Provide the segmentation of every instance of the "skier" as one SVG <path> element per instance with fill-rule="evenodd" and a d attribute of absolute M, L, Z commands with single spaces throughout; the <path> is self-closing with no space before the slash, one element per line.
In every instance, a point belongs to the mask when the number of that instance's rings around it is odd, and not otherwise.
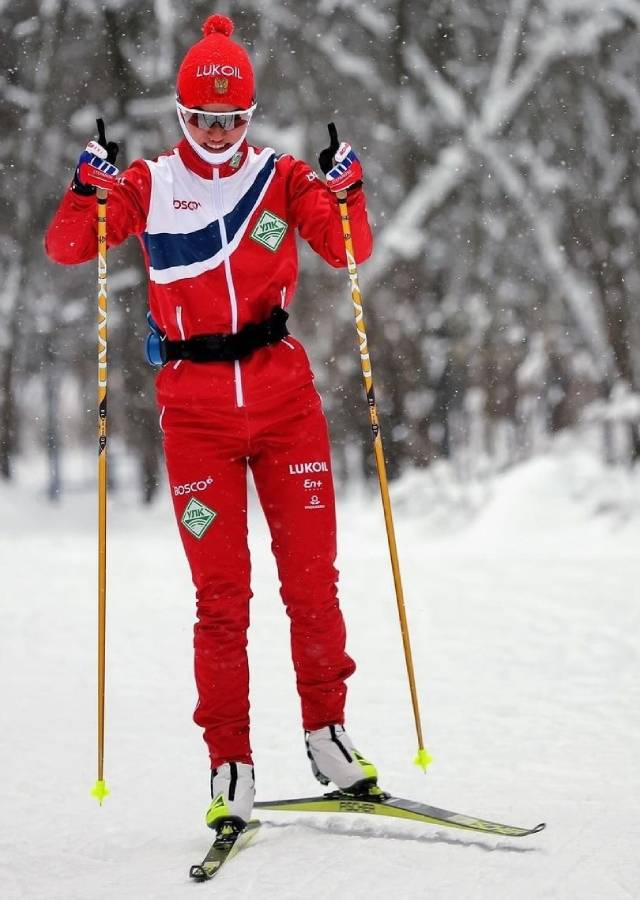
<path fill-rule="evenodd" d="M 253 68 L 245 48 L 231 39 L 233 21 L 215 14 L 203 24 L 204 37 L 189 49 L 177 73 L 177 117 L 185 139 L 155 160 L 136 160 L 121 176 L 114 164 L 118 145 L 106 141 L 104 127 L 82 153 L 72 181 L 46 233 L 46 251 L 61 264 L 79 264 L 97 256 L 95 187 L 108 191 L 108 244 L 115 247 L 131 235 L 139 237 L 149 277 L 149 303 L 161 368 L 155 381 L 165 457 L 176 518 L 196 589 L 197 619 L 194 630 L 195 677 L 199 696 L 193 720 L 202 727 L 210 756 L 212 801 L 206 815 L 207 824 L 218 831 L 229 822 L 241 825 L 250 819 L 255 793 L 249 726 L 247 631 L 249 622 L 250 564 L 247 542 L 247 465 L 251 470 L 270 529 L 284 603 L 291 623 L 291 646 L 307 750 L 315 776 L 323 783 L 354 791 L 376 785 L 377 769 L 358 753 L 344 728 L 345 682 L 356 666 L 345 650 L 345 627 L 337 596 L 335 504 L 327 426 L 306 353 L 284 324 L 297 281 L 296 230 L 332 267 L 347 266 L 337 196 L 346 191 L 356 260 L 367 260 L 372 248 L 359 160 L 347 144 L 338 144 L 335 128 L 319 159 L 327 184 L 304 162 L 247 143 L 247 130 L 256 106 Z"/>

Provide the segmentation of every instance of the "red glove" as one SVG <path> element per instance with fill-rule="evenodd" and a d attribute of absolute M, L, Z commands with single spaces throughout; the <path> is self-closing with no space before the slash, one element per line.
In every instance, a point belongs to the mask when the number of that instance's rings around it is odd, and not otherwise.
<path fill-rule="evenodd" d="M 84 187 L 98 187 L 107 190 L 112 189 L 117 182 L 119 172 L 118 168 L 107 160 L 107 152 L 96 141 L 90 141 L 80 157 L 76 171 L 75 179 Z"/>
<path fill-rule="evenodd" d="M 362 166 L 357 156 L 347 142 L 338 143 L 337 130 L 334 124 L 330 123 L 328 127 L 330 138 L 330 146 L 324 149 L 319 156 L 319 163 L 322 170 L 326 174 L 327 185 L 332 192 L 342 192 L 357 186 L 362 182 L 363 176 Z"/>
<path fill-rule="evenodd" d="M 109 191 L 118 183 L 119 169 L 114 165 L 118 150 L 118 143 L 106 141 L 103 119 L 97 119 L 99 137 L 98 141 L 90 141 L 80 157 L 74 175 L 72 187 L 76 192 L 85 195 L 95 194 L 96 187 Z"/>

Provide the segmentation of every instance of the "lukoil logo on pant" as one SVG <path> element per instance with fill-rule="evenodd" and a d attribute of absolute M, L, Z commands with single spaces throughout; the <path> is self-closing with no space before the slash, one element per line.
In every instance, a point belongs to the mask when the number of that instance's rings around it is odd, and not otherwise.
<path fill-rule="evenodd" d="M 186 507 L 181 518 L 181 522 L 188 531 L 197 539 L 201 539 L 205 533 L 217 516 L 216 512 L 195 498 L 191 498 Z"/>
<path fill-rule="evenodd" d="M 315 462 L 298 463 L 289 465 L 289 473 L 293 475 L 300 474 L 306 474 L 324 472 L 329 472 L 327 461 L 313 461 Z"/>

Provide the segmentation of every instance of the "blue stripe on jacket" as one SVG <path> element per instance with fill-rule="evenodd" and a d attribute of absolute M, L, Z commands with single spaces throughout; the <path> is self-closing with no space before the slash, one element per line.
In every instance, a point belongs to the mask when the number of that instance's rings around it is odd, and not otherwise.
<path fill-rule="evenodd" d="M 152 233 L 144 232 L 142 236 L 150 259 L 150 266 L 158 271 L 178 266 L 185 266 L 212 258 L 222 249 L 222 243 L 219 224 L 217 220 L 198 230 L 188 233 Z M 249 189 L 230 212 L 224 216 L 227 241 L 231 242 L 253 211 L 259 196 L 275 166 L 275 156 L 271 155 Z"/>

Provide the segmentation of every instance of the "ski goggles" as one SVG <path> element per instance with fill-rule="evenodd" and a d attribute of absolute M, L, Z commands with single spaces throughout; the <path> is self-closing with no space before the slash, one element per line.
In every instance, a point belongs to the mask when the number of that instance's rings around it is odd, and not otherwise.
<path fill-rule="evenodd" d="M 209 112 L 202 109 L 186 107 L 176 100 L 177 105 L 186 123 L 204 130 L 210 129 L 218 125 L 225 131 L 229 132 L 243 125 L 248 125 L 256 108 L 257 104 L 253 104 L 250 108 L 242 110 L 233 110 L 226 112 Z"/>

